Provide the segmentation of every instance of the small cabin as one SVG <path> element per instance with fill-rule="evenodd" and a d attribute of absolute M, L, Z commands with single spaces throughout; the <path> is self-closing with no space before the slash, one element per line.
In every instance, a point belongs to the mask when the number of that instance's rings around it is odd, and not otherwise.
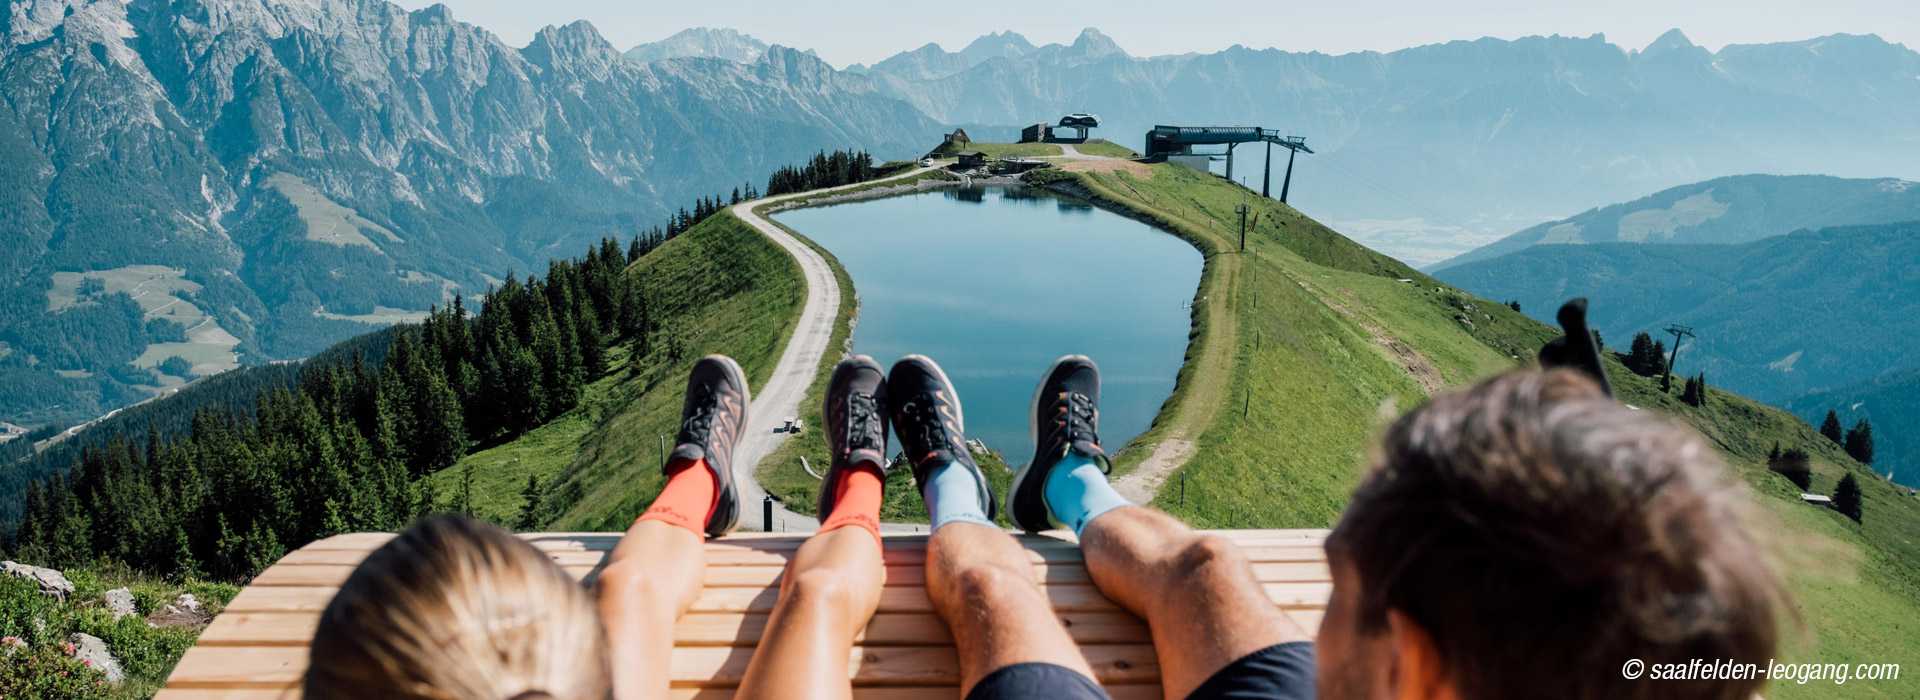
<path fill-rule="evenodd" d="M 988 166 L 990 158 L 986 152 L 970 152 L 958 154 L 958 166 L 962 168 L 983 168 Z"/>
<path fill-rule="evenodd" d="M 943 145 L 952 148 L 963 148 L 969 146 L 971 142 L 970 138 L 963 128 L 956 128 L 955 130 L 944 136 Z"/>

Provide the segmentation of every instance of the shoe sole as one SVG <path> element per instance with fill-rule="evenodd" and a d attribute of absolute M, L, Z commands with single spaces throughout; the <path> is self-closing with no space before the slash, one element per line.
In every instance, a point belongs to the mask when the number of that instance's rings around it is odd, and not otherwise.
<path fill-rule="evenodd" d="M 1049 380 L 1060 366 L 1071 361 L 1084 361 L 1095 368 L 1097 374 L 1098 366 L 1086 355 L 1067 355 L 1059 358 L 1044 372 L 1031 397 L 1029 417 L 1030 440 L 1035 450 L 1034 457 L 1017 471 L 1010 485 L 1007 501 L 1009 507 L 1018 512 L 1016 497 L 1039 458 L 1038 430 L 1040 403 Z M 1039 532 L 1039 530 L 1026 530 L 1030 532 Z"/>
<path fill-rule="evenodd" d="M 742 506 L 735 476 L 732 472 L 737 455 L 730 453 L 729 473 L 726 482 L 717 497 L 716 511 L 715 515 L 721 518 L 721 527 L 717 529 L 708 527 L 709 537 L 721 537 L 737 529 Z M 714 354 L 702 359 L 714 359 L 721 362 L 728 375 L 741 389 L 743 402 L 739 427 L 742 432 L 736 434 L 736 441 L 733 447 L 737 449 L 740 438 L 744 437 L 744 431 L 750 420 L 750 408 L 752 401 L 750 386 L 742 369 L 734 359 L 724 355 Z"/>
<path fill-rule="evenodd" d="M 882 388 L 888 372 L 879 363 L 870 356 L 858 353 L 837 364 L 830 379 L 827 396 L 822 405 L 822 420 L 829 414 L 827 403 L 835 396 L 834 387 L 842 370 L 849 367 L 858 368 L 870 368 L 882 377 Z M 830 461 L 828 472 L 822 477 L 820 493 L 816 500 L 817 508 L 816 519 L 823 521 L 831 511 L 830 497 L 834 484 L 836 464 Z M 886 420 L 882 417 L 882 439 L 884 445 L 885 433 L 889 428 Z M 828 426 L 822 425 L 820 430 L 832 430 Z M 883 448 L 881 458 L 888 459 Z"/>

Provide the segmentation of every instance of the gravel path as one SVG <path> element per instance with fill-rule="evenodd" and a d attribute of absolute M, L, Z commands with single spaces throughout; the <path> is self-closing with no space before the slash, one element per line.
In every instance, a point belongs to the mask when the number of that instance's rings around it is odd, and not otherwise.
<path fill-rule="evenodd" d="M 767 494 L 756 478 L 759 461 L 776 450 L 789 435 L 778 431 L 787 417 L 804 415 L 799 406 L 815 377 L 832 335 L 842 294 L 829 263 L 812 248 L 754 212 L 754 208 L 771 203 L 869 184 L 862 184 L 759 199 L 732 206 L 733 214 L 781 247 L 800 265 L 809 291 L 798 324 L 771 377 L 763 386 L 754 388 L 749 418 L 735 452 L 734 477 L 742 499 L 741 529 L 793 532 L 812 532 L 819 524 L 814 516 L 794 513 L 776 500 L 770 527 L 763 525 L 763 500 Z M 918 168 L 888 180 L 913 178 L 933 168 Z M 888 524 L 887 530 L 913 531 L 914 526 Z"/>

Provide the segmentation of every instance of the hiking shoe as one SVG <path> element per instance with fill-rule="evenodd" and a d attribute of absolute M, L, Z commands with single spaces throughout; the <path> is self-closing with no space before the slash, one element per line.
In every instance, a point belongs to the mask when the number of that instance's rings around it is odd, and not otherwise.
<path fill-rule="evenodd" d="M 911 354 L 895 364 L 887 378 L 892 426 L 902 443 L 902 449 L 912 467 L 916 483 L 923 491 L 932 468 L 950 462 L 962 465 L 972 473 L 979 487 L 979 499 L 987 518 L 992 519 L 997 511 L 997 504 L 985 476 L 971 455 L 964 433 L 964 415 L 955 389 L 943 370 L 928 357 Z"/>
<path fill-rule="evenodd" d="M 741 507 L 731 468 L 733 455 L 748 415 L 750 395 L 745 376 L 738 364 L 731 358 L 718 354 L 707 356 L 696 362 L 690 373 L 676 445 L 663 470 L 677 464 L 703 459 L 715 478 L 715 504 L 704 528 L 709 536 L 717 537 L 732 531 L 736 527 Z"/>
<path fill-rule="evenodd" d="M 833 371 L 823 405 L 824 429 L 831 456 L 830 465 L 822 481 L 817 516 L 824 521 L 832 512 L 840 478 L 847 468 L 863 463 L 873 465 L 884 476 L 888 466 L 886 455 L 886 381 L 882 367 L 868 355 L 856 355 L 840 362 Z"/>
<path fill-rule="evenodd" d="M 1098 368 L 1090 358 L 1079 355 L 1061 357 L 1053 364 L 1036 389 L 1033 399 L 1030 428 L 1036 449 L 1033 459 L 1015 475 L 1008 497 L 1014 522 L 1027 532 L 1038 532 L 1054 525 L 1044 494 L 1044 485 L 1052 468 L 1072 452 L 1096 460 L 1107 472 L 1111 466 L 1097 436 L 1100 383 Z"/>

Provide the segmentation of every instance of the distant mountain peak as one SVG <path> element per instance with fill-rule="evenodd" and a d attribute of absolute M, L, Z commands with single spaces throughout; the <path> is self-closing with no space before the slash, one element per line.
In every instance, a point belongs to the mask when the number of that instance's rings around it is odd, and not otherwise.
<path fill-rule="evenodd" d="M 754 37 L 730 28 L 695 27 L 682 30 L 662 40 L 638 45 L 625 52 L 628 58 L 643 62 L 692 57 L 721 59 L 741 63 L 750 64 L 762 59 L 770 45 Z"/>
<path fill-rule="evenodd" d="M 1072 48 L 1078 52 L 1088 56 L 1099 56 L 1115 54 L 1125 54 L 1124 50 L 1112 39 L 1094 27 L 1087 27 L 1080 33 L 1072 44 Z"/>
<path fill-rule="evenodd" d="M 1673 28 L 1662 34 L 1640 52 L 1645 55 L 1650 55 L 1675 50 L 1682 50 L 1698 48 L 1679 28 Z"/>
<path fill-rule="evenodd" d="M 1012 57 L 1024 55 L 1033 51 L 1036 47 L 1022 35 L 1010 30 L 983 35 L 975 39 L 958 53 L 975 63 L 996 57 Z"/>

